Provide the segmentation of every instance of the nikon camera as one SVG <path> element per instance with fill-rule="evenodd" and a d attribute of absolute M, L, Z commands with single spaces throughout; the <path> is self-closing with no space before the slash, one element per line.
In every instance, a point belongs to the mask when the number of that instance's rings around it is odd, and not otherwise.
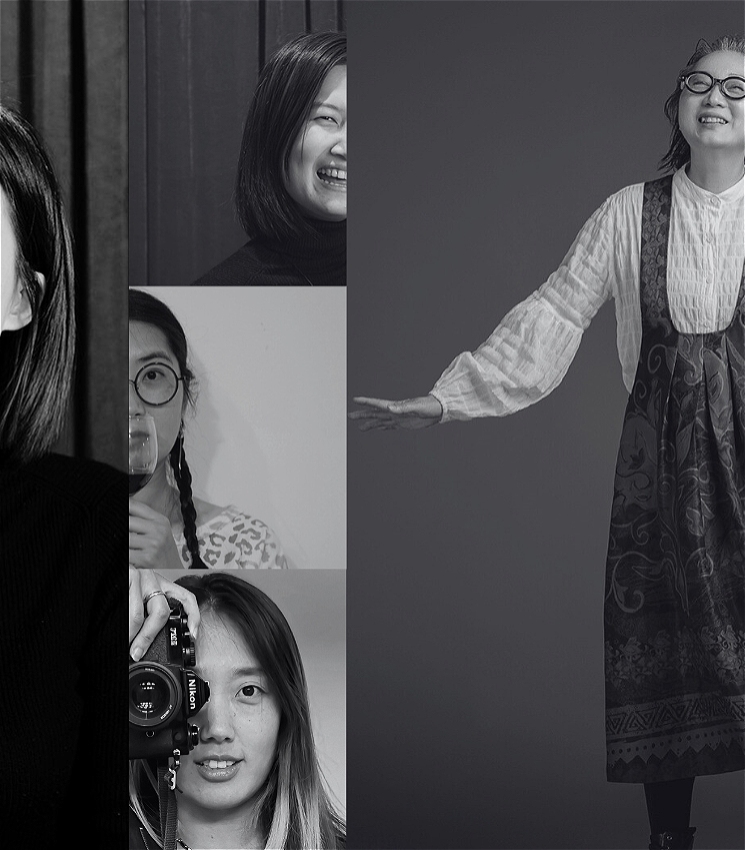
<path fill-rule="evenodd" d="M 170 757 L 175 749 L 185 755 L 198 744 L 198 727 L 189 723 L 189 719 L 197 713 L 209 698 L 209 685 L 192 671 L 195 664 L 195 645 L 187 625 L 187 618 L 180 603 L 170 599 L 171 612 L 168 622 L 158 634 L 140 661 L 134 663 L 130 658 L 129 671 L 129 758 L 160 759 Z"/>

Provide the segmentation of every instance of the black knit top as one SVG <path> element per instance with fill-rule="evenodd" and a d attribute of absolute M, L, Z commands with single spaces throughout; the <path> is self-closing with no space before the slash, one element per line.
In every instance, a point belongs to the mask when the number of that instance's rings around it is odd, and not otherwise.
<path fill-rule="evenodd" d="M 0 469 L 0 567 L 2 571 L 0 634 L 2 661 L 4 778 L 0 798 L 0 811 L 6 846 L 39 847 L 63 845 L 68 839 L 75 846 L 123 847 L 127 833 L 125 640 L 126 587 L 124 575 L 127 487 L 124 475 L 102 464 L 52 455 L 14 470 Z"/>
<path fill-rule="evenodd" d="M 194 285 L 203 286 L 342 286 L 346 285 L 346 221 L 338 222 L 313 221 L 313 232 L 281 242 L 262 239 L 252 239 L 236 252 L 197 280 Z"/>

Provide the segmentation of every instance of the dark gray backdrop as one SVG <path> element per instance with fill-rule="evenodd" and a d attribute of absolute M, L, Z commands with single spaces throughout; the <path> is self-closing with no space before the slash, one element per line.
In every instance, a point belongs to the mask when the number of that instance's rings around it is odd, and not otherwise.
<path fill-rule="evenodd" d="M 348 438 L 349 835 L 352 848 L 609 848 L 646 846 L 648 830 L 641 786 L 605 783 L 602 608 L 608 524 L 617 444 L 626 395 L 616 354 L 614 309 L 607 304 L 589 328 L 571 372 L 556 392 L 539 405 L 507 419 L 451 424 L 417 433 L 360 433 L 351 425 Z M 654 178 L 670 132 L 661 108 L 699 37 L 745 30 L 741 2 L 353 2 L 348 5 L 353 111 L 348 303 L 348 394 L 400 398 L 426 393 L 456 353 L 477 347 L 508 309 L 540 285 L 561 260 L 583 222 L 609 194 L 630 183 Z M 743 848 L 743 774 L 698 780 L 692 822 L 700 827 L 697 847 Z"/>

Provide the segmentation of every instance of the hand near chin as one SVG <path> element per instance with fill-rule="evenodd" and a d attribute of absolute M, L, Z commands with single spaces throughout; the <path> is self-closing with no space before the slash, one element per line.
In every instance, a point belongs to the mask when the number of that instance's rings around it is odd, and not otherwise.
<path fill-rule="evenodd" d="M 140 569 L 177 570 L 183 569 L 184 565 L 179 556 L 168 518 L 142 503 L 129 499 L 129 566 Z"/>
<path fill-rule="evenodd" d="M 356 397 L 352 400 L 363 408 L 349 413 L 349 418 L 357 422 L 360 430 L 421 429 L 438 423 L 442 417 L 443 411 L 441 404 L 433 395 L 399 401 L 395 401 L 363 397 Z"/>

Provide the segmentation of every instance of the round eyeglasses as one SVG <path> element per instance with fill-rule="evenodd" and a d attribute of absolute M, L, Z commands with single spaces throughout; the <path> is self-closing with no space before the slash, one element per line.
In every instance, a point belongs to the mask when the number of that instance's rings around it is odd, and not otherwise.
<path fill-rule="evenodd" d="M 722 79 L 715 78 L 707 72 L 699 71 L 680 76 L 679 81 L 691 92 L 695 94 L 703 94 L 709 92 L 715 84 L 718 84 L 723 95 L 730 99 L 742 99 L 745 95 L 745 79 L 738 76 L 732 76 Z"/>
<path fill-rule="evenodd" d="M 142 367 L 138 372 L 134 380 L 129 379 L 129 383 L 133 385 L 137 396 L 146 404 L 152 406 L 162 406 L 170 402 L 178 392 L 179 382 L 183 381 L 183 377 L 178 376 L 171 366 L 165 363 L 151 363 Z"/>

